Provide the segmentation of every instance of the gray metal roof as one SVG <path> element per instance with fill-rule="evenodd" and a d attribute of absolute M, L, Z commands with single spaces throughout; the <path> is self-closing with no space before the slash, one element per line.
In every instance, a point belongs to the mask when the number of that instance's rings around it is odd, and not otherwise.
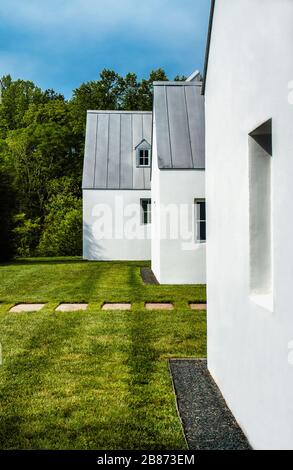
<path fill-rule="evenodd" d="M 136 164 L 136 146 L 144 140 L 151 145 L 152 129 L 152 112 L 103 111 L 88 111 L 87 120 L 83 178 L 82 189 L 150 189 L 150 168 L 139 168 Z"/>
<path fill-rule="evenodd" d="M 204 104 L 204 98 L 201 93 L 202 83 L 197 81 L 181 82 L 154 82 L 154 111 L 155 127 L 157 143 L 158 165 L 160 169 L 203 169 L 205 166 L 205 127 Z"/>

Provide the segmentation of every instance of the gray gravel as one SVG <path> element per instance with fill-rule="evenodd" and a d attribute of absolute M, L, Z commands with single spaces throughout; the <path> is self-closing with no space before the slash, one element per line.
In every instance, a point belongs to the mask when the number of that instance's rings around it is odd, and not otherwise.
<path fill-rule="evenodd" d="M 142 267 L 140 271 L 141 271 L 141 275 L 142 279 L 145 284 L 154 285 L 158 285 L 159 283 L 151 269 L 151 268 Z"/>
<path fill-rule="evenodd" d="M 170 367 L 177 399 L 177 403 L 185 434 L 188 445 L 191 450 L 247 450 L 251 448 L 246 438 L 226 404 L 218 388 L 207 369 L 207 364 L 205 360 L 176 360 L 170 360 Z"/>

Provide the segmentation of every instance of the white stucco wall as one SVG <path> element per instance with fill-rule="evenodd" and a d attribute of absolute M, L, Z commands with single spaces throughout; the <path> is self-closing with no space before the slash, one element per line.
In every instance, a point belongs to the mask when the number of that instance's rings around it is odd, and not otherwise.
<path fill-rule="evenodd" d="M 156 132 L 153 132 L 152 164 L 151 183 L 152 212 L 151 242 L 151 266 L 152 270 L 155 274 L 159 282 L 161 278 L 161 259 L 160 252 L 161 254 L 160 246 L 161 248 L 160 239 L 160 175 L 160 171 L 157 164 L 157 145 Z M 154 118 L 153 128 L 155 128 L 155 120 Z"/>
<path fill-rule="evenodd" d="M 207 247 L 208 325 L 208 366 L 233 413 L 247 435 L 253 447 L 257 449 L 293 449 L 293 367 L 290 363 L 288 344 L 293 338 L 293 218 L 293 188 L 292 184 L 293 166 L 293 104 L 288 103 L 288 83 L 293 80 L 293 0 L 217 0 L 216 4 L 206 88 L 206 183 L 208 243 Z M 271 204 L 272 230 L 272 292 L 268 299 L 253 295 L 250 288 L 249 229 L 249 133 L 272 117 Z"/>
<path fill-rule="evenodd" d="M 143 225 L 141 222 L 140 199 L 152 197 L 149 190 L 83 190 L 83 255 L 84 259 L 95 260 L 150 260 L 151 256 L 151 224 Z"/>
<path fill-rule="evenodd" d="M 159 170 L 157 165 L 156 146 L 156 139 L 154 135 L 152 178 L 152 210 L 153 214 L 152 223 L 152 269 L 160 284 L 202 284 L 206 283 L 205 248 L 205 243 L 195 243 L 194 204 L 194 199 L 205 199 L 205 179 L 203 170 Z M 171 236 L 164 237 L 165 229 L 163 210 L 170 205 L 178 209 L 178 235 L 173 240 Z M 182 232 L 184 225 L 188 230 L 186 237 Z"/>

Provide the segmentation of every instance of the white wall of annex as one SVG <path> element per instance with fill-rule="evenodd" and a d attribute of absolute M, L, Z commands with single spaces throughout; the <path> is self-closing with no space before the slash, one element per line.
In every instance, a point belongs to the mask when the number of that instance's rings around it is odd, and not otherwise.
<path fill-rule="evenodd" d="M 206 276 L 205 243 L 195 243 L 194 204 L 195 199 L 205 199 L 205 179 L 203 170 L 159 170 L 157 166 L 156 149 L 154 144 L 154 149 L 152 179 L 152 201 L 153 205 L 152 234 L 152 269 L 160 284 L 204 284 L 206 281 Z M 178 208 L 178 215 L 183 206 L 187 211 L 182 211 L 181 220 L 178 216 L 178 236 L 174 239 L 168 236 L 164 236 L 165 231 L 163 213 L 164 209 L 172 204 Z M 190 230 L 186 237 L 182 231 L 183 227 L 187 227 Z"/>
<path fill-rule="evenodd" d="M 248 0 L 218 0 L 216 4 L 206 87 L 206 172 L 207 218 L 208 366 L 227 402 L 253 447 L 257 449 L 293 449 L 293 367 L 290 363 L 290 343 L 293 339 L 293 187 L 292 183 L 293 167 L 293 98 L 291 90 L 291 105 L 288 86 L 290 81 L 293 89 L 293 4 L 292 0 L 268 0 L 264 1 Z M 249 211 L 248 134 L 271 117 L 273 144 L 271 174 L 273 288 L 271 299 L 251 295 L 249 277 Z"/>
<path fill-rule="evenodd" d="M 157 147 L 156 132 L 153 132 L 153 136 L 152 140 L 153 144 L 152 153 L 152 161 L 151 184 L 152 214 L 151 241 L 151 264 L 152 270 L 156 277 L 159 282 L 161 277 L 161 263 L 160 236 L 161 232 L 160 227 L 160 171 L 158 167 L 157 152 Z M 155 131 L 155 118 L 154 116 L 153 128 Z"/>

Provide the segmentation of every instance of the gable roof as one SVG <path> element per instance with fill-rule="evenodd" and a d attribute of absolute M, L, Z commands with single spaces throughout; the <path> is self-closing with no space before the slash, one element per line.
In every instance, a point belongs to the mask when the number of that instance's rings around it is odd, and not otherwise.
<path fill-rule="evenodd" d="M 187 77 L 186 81 L 188 82 L 196 80 L 199 81 L 201 81 L 201 75 L 199 71 L 197 70 L 195 71 Z"/>
<path fill-rule="evenodd" d="M 150 189 L 150 168 L 138 168 L 136 164 L 136 146 L 145 140 L 151 144 L 152 124 L 152 112 L 108 111 L 100 110 L 102 111 L 88 111 L 87 118 L 84 164 L 82 189 Z"/>
<path fill-rule="evenodd" d="M 211 42 L 211 38 L 213 26 L 214 13 L 215 9 L 215 4 L 216 0 L 211 0 L 210 14 L 208 32 L 205 60 L 204 71 L 203 79 L 202 92 L 203 96 L 205 93 L 206 83 L 208 67 L 210 48 Z"/>
<path fill-rule="evenodd" d="M 196 81 L 186 82 L 154 82 L 154 119 L 157 144 L 158 167 L 161 169 L 203 169 L 205 166 L 205 129 L 204 106 L 204 98 L 201 93 L 202 82 Z"/>
<path fill-rule="evenodd" d="M 146 148 L 151 148 L 151 144 L 145 139 L 142 139 L 135 147 L 135 149 L 137 149 L 141 147 Z"/>

